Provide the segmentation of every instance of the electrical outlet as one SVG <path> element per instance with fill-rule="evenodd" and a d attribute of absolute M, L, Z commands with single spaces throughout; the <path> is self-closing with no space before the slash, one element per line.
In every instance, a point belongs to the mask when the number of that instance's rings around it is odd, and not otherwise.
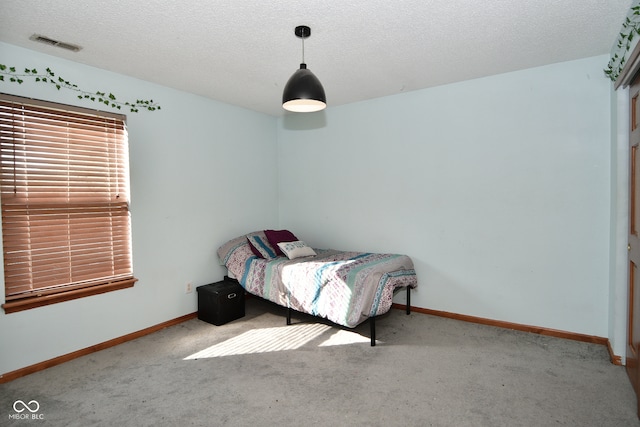
<path fill-rule="evenodd" d="M 193 292 L 192 283 L 187 281 L 185 289 L 185 293 L 188 294 Z"/>

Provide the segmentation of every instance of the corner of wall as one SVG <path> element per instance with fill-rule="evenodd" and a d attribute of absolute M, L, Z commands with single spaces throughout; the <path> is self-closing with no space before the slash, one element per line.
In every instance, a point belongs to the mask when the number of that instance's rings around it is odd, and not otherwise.
<path fill-rule="evenodd" d="M 611 188 L 610 211 L 610 246 L 609 250 L 610 258 L 609 285 L 609 338 L 612 357 L 620 357 L 621 364 L 625 364 L 626 354 L 627 312 L 627 245 L 629 197 L 628 178 L 628 122 L 629 118 L 628 95 L 628 89 L 622 88 L 614 91 L 612 85 L 611 94 Z"/>

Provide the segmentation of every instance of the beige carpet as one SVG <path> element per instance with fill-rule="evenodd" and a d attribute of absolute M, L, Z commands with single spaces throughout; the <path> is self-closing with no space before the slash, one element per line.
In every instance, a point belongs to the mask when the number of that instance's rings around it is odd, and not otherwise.
<path fill-rule="evenodd" d="M 194 319 L 160 332 L 0 385 L 0 426 L 55 426 L 427 426 L 638 426 L 635 397 L 623 367 L 610 364 L 606 347 L 413 313 L 409 316 L 397 309 L 376 321 L 378 346 L 369 346 L 369 327 L 366 323 L 355 330 L 342 329 L 303 315 L 295 316 L 292 326 L 285 326 L 284 310 L 259 299 L 248 299 L 246 317 L 219 327 Z M 18 411 L 35 419 L 17 419 Z"/>

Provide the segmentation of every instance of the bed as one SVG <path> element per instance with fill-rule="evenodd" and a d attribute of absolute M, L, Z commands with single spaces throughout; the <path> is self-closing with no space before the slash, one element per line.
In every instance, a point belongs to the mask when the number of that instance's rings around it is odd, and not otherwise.
<path fill-rule="evenodd" d="M 217 254 L 222 264 L 227 268 L 229 277 L 238 281 L 249 294 L 260 297 L 287 308 L 287 325 L 291 324 L 291 315 L 294 310 L 327 319 L 336 324 L 351 328 L 369 320 L 371 332 L 371 345 L 375 347 L 375 318 L 391 310 L 394 293 L 405 287 L 407 294 L 406 314 L 410 314 L 410 289 L 417 288 L 417 279 L 412 260 L 408 255 L 346 251 L 312 248 L 288 230 L 263 230 L 246 234 L 233 239 L 219 247 Z"/>

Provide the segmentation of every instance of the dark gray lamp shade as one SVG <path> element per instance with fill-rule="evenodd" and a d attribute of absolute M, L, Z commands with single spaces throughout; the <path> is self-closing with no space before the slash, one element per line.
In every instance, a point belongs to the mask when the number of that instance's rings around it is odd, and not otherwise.
<path fill-rule="evenodd" d="M 299 70 L 294 73 L 288 81 L 284 89 L 282 101 L 284 109 L 294 112 L 313 112 L 323 110 L 326 106 L 326 96 L 322 85 L 318 79 L 311 71 L 306 68 L 306 64 L 302 63 Z"/>

